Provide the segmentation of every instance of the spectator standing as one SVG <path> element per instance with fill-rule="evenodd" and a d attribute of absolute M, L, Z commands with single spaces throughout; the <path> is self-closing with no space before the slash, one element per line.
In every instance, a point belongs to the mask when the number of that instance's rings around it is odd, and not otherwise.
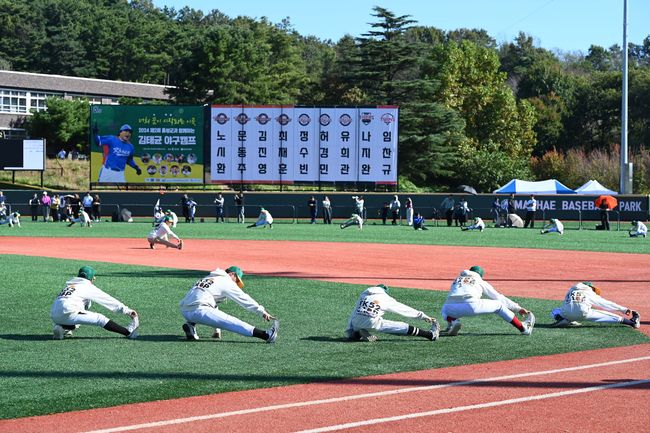
<path fill-rule="evenodd" d="M 101 219 L 101 201 L 99 195 L 95 194 L 93 198 L 92 209 L 92 214 L 91 214 L 94 220 L 94 221 L 99 222 Z"/>
<path fill-rule="evenodd" d="M 465 227 L 468 217 L 469 214 L 471 210 L 468 206 L 468 201 L 464 198 L 463 197 L 460 201 L 458 211 L 458 217 L 460 228 Z"/>
<path fill-rule="evenodd" d="M 499 224 L 499 219 L 501 208 L 501 204 L 499 199 L 497 195 L 493 201 L 491 209 L 491 213 L 493 217 L 493 223 L 495 224 Z"/>
<path fill-rule="evenodd" d="M 33 193 L 33 198 L 29 200 L 29 204 L 31 213 L 31 220 L 33 221 L 37 221 L 38 217 L 38 210 L 40 203 L 40 201 L 37 193 Z"/>
<path fill-rule="evenodd" d="M 537 207 L 537 202 L 534 195 L 531 193 L 529 200 L 527 200 L 525 204 L 526 210 L 524 228 L 528 228 L 529 222 L 531 228 L 534 228 L 535 220 L 535 214 Z"/>
<path fill-rule="evenodd" d="M 507 215 L 506 222 L 508 227 L 512 227 L 512 219 L 508 216 L 516 213 L 515 197 L 514 194 L 511 194 L 508 199 L 507 202 Z"/>
<path fill-rule="evenodd" d="M 323 217 L 324 224 L 332 224 L 332 211 L 330 199 L 326 195 L 322 201 Z"/>
<path fill-rule="evenodd" d="M 601 229 L 609 231 L 610 229 L 610 221 L 609 214 L 610 210 L 609 205 L 606 200 L 602 200 L 599 209 L 600 209 Z"/>
<path fill-rule="evenodd" d="M 81 198 L 80 200 L 79 194 L 76 193 L 72 196 L 70 196 L 69 201 L 71 212 L 74 218 L 78 218 L 81 208 Z"/>
<path fill-rule="evenodd" d="M 384 202 L 382 207 L 380 211 L 380 215 L 382 220 L 382 224 L 385 225 L 390 211 L 390 202 Z"/>
<path fill-rule="evenodd" d="M 60 221 L 60 197 L 58 194 L 54 194 L 52 197 L 50 206 L 51 210 L 53 221 L 57 222 Z"/>
<path fill-rule="evenodd" d="M 189 198 L 187 203 L 189 210 L 189 222 L 194 223 L 195 221 L 195 216 L 197 204 L 192 198 Z"/>
<path fill-rule="evenodd" d="M 3 191 L 0 191 L 0 204 L 6 204 L 6 195 L 5 197 Z"/>
<path fill-rule="evenodd" d="M 441 210 L 445 215 L 447 222 L 448 227 L 452 226 L 452 222 L 454 215 L 455 202 L 452 194 L 445 198 L 441 204 Z"/>
<path fill-rule="evenodd" d="M 66 151 L 63 149 L 61 149 L 57 154 L 57 158 L 63 160 L 65 160 L 67 155 Z"/>
<path fill-rule="evenodd" d="M 235 204 L 237 208 L 237 222 L 240 223 L 244 224 L 245 222 L 245 199 L 243 191 L 238 192 L 234 197 Z"/>
<path fill-rule="evenodd" d="M 189 206 L 189 202 L 190 200 L 187 194 L 184 194 L 181 199 L 181 204 L 183 217 L 185 218 L 185 222 L 187 223 L 190 221 Z"/>
<path fill-rule="evenodd" d="M 217 196 L 214 201 L 216 208 L 216 221 L 218 224 L 220 221 L 224 224 L 224 206 L 225 200 L 221 192 Z"/>
<path fill-rule="evenodd" d="M 408 226 L 412 226 L 413 224 L 413 205 L 412 198 L 408 197 L 405 203 L 406 213 L 406 217 Z"/>
<path fill-rule="evenodd" d="M 316 224 L 317 210 L 317 201 L 314 196 L 311 196 L 309 200 L 308 201 L 308 205 L 310 216 L 310 224 Z"/>
<path fill-rule="evenodd" d="M 44 219 L 43 222 L 48 222 L 50 217 L 50 212 L 51 198 L 48 194 L 47 191 L 43 191 L 41 199 L 42 210 L 42 214 Z"/>
<path fill-rule="evenodd" d="M 88 215 L 92 215 L 92 210 L 93 198 L 90 193 L 91 192 L 87 192 L 82 199 L 82 203 L 83 209 Z"/>
<path fill-rule="evenodd" d="M 397 195 L 394 195 L 393 199 L 390 204 L 390 208 L 392 216 L 392 225 L 396 225 L 399 218 L 399 216 L 401 205 Z"/>

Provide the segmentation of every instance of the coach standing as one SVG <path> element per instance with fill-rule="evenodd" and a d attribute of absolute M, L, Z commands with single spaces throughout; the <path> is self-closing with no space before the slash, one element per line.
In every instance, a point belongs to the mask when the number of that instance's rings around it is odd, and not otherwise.
<path fill-rule="evenodd" d="M 447 221 L 447 225 L 449 228 L 452 224 L 455 202 L 451 194 L 446 198 L 445 198 L 441 204 L 441 209 L 444 213 Z"/>
<path fill-rule="evenodd" d="M 535 218 L 535 214 L 537 206 L 537 202 L 534 195 L 531 193 L 529 200 L 527 200 L 525 204 L 526 210 L 524 228 L 528 228 L 529 222 L 531 228 L 534 228 Z"/>

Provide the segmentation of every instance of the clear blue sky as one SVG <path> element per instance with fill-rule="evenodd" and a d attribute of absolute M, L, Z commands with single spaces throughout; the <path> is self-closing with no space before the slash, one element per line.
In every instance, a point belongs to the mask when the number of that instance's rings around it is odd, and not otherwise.
<path fill-rule="evenodd" d="M 337 42 L 345 34 L 359 36 L 370 29 L 368 23 L 376 20 L 371 15 L 373 6 L 377 5 L 387 9 L 398 15 L 409 15 L 421 25 L 431 26 L 445 30 L 452 30 L 460 28 L 484 28 L 498 43 L 511 42 L 520 30 L 534 37 L 536 45 L 550 50 L 579 51 L 586 53 L 590 45 L 598 45 L 608 48 L 614 44 L 622 45 L 623 23 L 623 0 L 355 0 L 215 0 L 211 1 L 189 0 L 152 0 L 157 7 L 167 6 L 179 9 L 186 6 L 208 13 L 211 9 L 217 9 L 231 18 L 242 15 L 257 18 L 266 17 L 275 24 L 288 17 L 296 31 L 303 35 L 312 35 Z M 650 0 L 628 0 L 628 41 L 639 45 L 650 33 Z"/>

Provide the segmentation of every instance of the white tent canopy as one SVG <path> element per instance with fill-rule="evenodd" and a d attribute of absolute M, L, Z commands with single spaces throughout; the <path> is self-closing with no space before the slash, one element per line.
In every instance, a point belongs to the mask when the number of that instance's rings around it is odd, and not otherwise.
<path fill-rule="evenodd" d="M 575 194 L 576 192 L 570 189 L 558 181 L 553 179 L 535 182 L 513 179 L 502 187 L 493 192 L 497 194 L 537 194 L 542 195 L 565 194 Z"/>
<path fill-rule="evenodd" d="M 617 195 L 618 193 L 605 187 L 596 180 L 589 180 L 589 181 L 575 190 L 577 194 L 592 195 Z"/>

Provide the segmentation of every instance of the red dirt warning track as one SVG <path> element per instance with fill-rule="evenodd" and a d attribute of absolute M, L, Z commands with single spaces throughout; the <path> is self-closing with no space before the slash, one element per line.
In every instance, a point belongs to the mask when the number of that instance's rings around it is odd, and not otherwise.
<path fill-rule="evenodd" d="M 647 406 L 650 399 L 650 343 L 628 348 L 608 349 L 475 365 L 362 378 L 343 381 L 247 391 L 0 421 L 0 432 L 49 433 L 101 431 L 105 433 L 129 431 L 165 433 L 240 432 L 345 431 L 378 433 L 393 431 L 425 432 L 544 432 L 548 431 L 595 432 L 642 431 L 650 422 Z M 486 278 L 505 294 L 560 300 L 572 282 L 588 279 L 599 283 L 612 300 L 650 314 L 650 298 L 646 293 L 650 279 L 647 255 L 560 251 L 414 245 L 346 244 L 295 242 L 187 240 L 183 251 L 160 248 L 151 252 L 143 239 L 68 239 L 7 237 L 3 239 L 3 253 L 158 266 L 171 263 L 174 268 L 205 270 L 237 264 L 250 274 L 369 284 L 380 282 L 399 287 L 445 290 L 460 269 L 479 263 L 487 270 Z M 88 250 L 89 242 L 102 247 Z"/>

